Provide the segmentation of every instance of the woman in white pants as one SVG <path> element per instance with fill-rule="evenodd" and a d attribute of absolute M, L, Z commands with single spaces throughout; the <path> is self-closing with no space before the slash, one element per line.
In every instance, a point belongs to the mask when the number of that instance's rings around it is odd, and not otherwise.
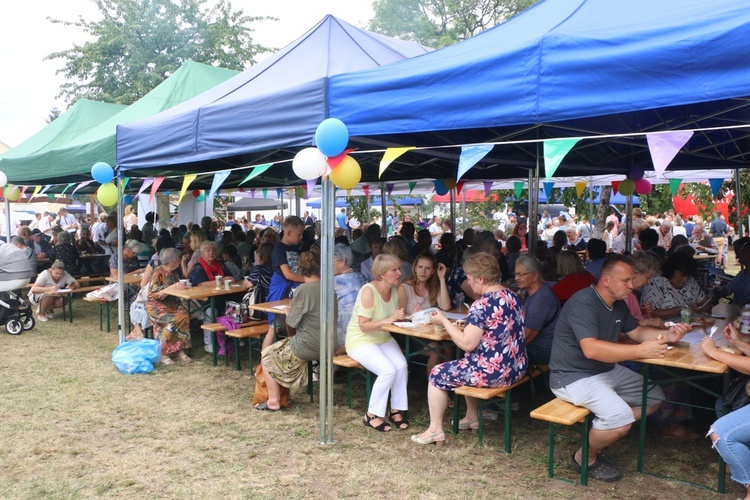
<path fill-rule="evenodd" d="M 383 325 L 404 319 L 404 310 L 398 308 L 398 299 L 397 288 L 401 274 L 401 260 L 392 254 L 379 254 L 374 261 L 371 270 L 374 280 L 362 287 L 358 295 L 347 330 L 346 339 L 346 349 L 349 356 L 359 362 L 365 368 L 378 376 L 372 388 L 368 410 L 363 421 L 364 425 L 382 432 L 390 431 L 392 427 L 386 422 L 386 411 L 389 392 L 391 409 L 387 416 L 391 423 L 401 430 L 409 429 L 409 423 L 402 412 L 408 411 L 407 385 L 408 373 L 406 360 L 399 346 L 389 333 L 383 330 Z"/>

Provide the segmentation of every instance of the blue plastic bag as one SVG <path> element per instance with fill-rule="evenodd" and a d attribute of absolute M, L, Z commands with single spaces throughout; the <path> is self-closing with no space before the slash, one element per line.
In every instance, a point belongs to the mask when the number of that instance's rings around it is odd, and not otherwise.
<path fill-rule="evenodd" d="M 161 357 L 161 342 L 151 339 L 144 339 L 142 340 L 132 340 L 124 343 L 119 346 L 113 351 L 112 360 L 122 374 L 145 373 L 149 373 L 153 370 L 153 366 Z"/>

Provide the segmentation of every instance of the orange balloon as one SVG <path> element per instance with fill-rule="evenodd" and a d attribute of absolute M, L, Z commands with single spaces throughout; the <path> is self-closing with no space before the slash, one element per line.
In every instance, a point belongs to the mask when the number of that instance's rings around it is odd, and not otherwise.
<path fill-rule="evenodd" d="M 344 189 L 352 189 L 360 182 L 362 174 L 360 166 L 356 160 L 350 156 L 348 154 L 341 162 L 336 169 L 331 171 L 329 177 L 332 182 L 338 187 Z"/>

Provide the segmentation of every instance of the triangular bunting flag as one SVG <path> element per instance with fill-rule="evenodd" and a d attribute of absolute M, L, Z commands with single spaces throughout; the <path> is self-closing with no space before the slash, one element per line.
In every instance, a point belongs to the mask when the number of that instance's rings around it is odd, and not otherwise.
<path fill-rule="evenodd" d="M 160 186 L 165 179 L 165 177 L 156 177 L 151 184 L 151 188 L 149 200 L 149 204 L 150 206 L 153 202 L 154 198 Z"/>
<path fill-rule="evenodd" d="M 679 151 L 693 135 L 693 131 L 675 131 L 666 133 L 652 134 L 647 134 L 647 140 L 657 178 L 662 177 L 669 164 L 674 158 Z"/>
<path fill-rule="evenodd" d="M 380 162 L 378 179 L 380 178 L 385 171 L 394 160 L 406 152 L 410 150 L 415 149 L 415 147 L 401 147 L 397 148 L 388 148 L 385 152 Z"/>
<path fill-rule="evenodd" d="M 76 184 L 74 183 L 69 183 L 60 194 L 61 196 L 65 194 L 65 192 L 73 186 Z"/>
<path fill-rule="evenodd" d="M 485 181 L 483 182 L 484 190 L 484 195 L 485 197 L 489 197 L 490 191 L 492 189 L 493 181 Z"/>
<path fill-rule="evenodd" d="M 183 198 L 190 184 L 196 179 L 197 175 L 198 174 L 189 174 L 184 177 L 184 178 L 182 186 L 180 192 L 179 196 L 178 203 L 179 204 Z"/>
<path fill-rule="evenodd" d="M 387 183 L 386 186 L 387 195 L 390 196 L 395 186 L 395 184 L 393 183 Z"/>
<path fill-rule="evenodd" d="M 553 187 L 555 183 L 550 181 L 543 183 L 543 186 L 545 194 L 548 200 L 551 196 Z"/>
<path fill-rule="evenodd" d="M 48 190 L 53 186 L 51 185 L 46 185 L 40 192 L 39 194 L 40 196 L 45 194 L 47 190 Z"/>
<path fill-rule="evenodd" d="M 370 189 L 369 185 L 366 184 L 362 186 L 362 191 L 363 189 L 364 196 L 369 197 L 370 195 Z"/>
<path fill-rule="evenodd" d="M 717 199 L 721 193 L 721 187 L 724 181 L 723 179 L 719 178 L 715 178 L 711 179 L 708 179 L 710 184 L 714 199 Z"/>
<path fill-rule="evenodd" d="M 255 197 L 256 192 L 256 188 L 251 188 L 250 190 L 251 198 L 254 199 Z"/>
<path fill-rule="evenodd" d="M 484 145 L 472 146 L 462 146 L 461 151 L 458 168 L 456 180 L 460 180 L 462 176 L 491 151 L 495 147 L 491 144 L 482 144 Z"/>
<path fill-rule="evenodd" d="M 517 200 L 520 200 L 524 186 L 524 182 L 522 181 L 515 181 L 514 184 L 514 193 Z"/>
<path fill-rule="evenodd" d="M 311 179 L 313 180 L 308 180 L 306 181 L 307 187 L 306 199 L 312 196 L 315 187 L 317 183 L 317 179 Z"/>
<path fill-rule="evenodd" d="M 30 198 L 29 199 L 29 203 L 35 198 L 40 190 L 41 190 L 42 186 L 35 186 L 34 191 Z M 92 181 L 91 181 L 89 182 L 94 182 Z"/>
<path fill-rule="evenodd" d="M 213 199 L 214 195 L 218 190 L 225 180 L 227 179 L 231 172 L 229 171 L 225 171 L 223 172 L 219 172 L 215 173 L 212 184 L 207 197 L 209 199 Z"/>
<path fill-rule="evenodd" d="M 289 191 L 289 197 L 293 199 L 296 193 L 296 189 L 294 188 L 290 188 Z"/>
<path fill-rule="evenodd" d="M 622 182 L 620 181 L 613 181 L 611 182 L 612 188 L 612 194 L 615 195 L 618 193 L 620 183 Z"/>
<path fill-rule="evenodd" d="M 353 149 L 346 149 L 338 155 L 331 157 L 326 158 L 327 167 L 325 175 L 327 175 L 331 170 L 335 170 L 337 167 L 343 160 L 347 155 L 353 151 Z"/>
<path fill-rule="evenodd" d="M 122 182 L 121 193 L 124 194 L 126 188 L 130 180 L 130 178 L 128 177 L 124 177 L 122 180 Z"/>
<path fill-rule="evenodd" d="M 579 198 L 580 198 L 582 194 L 586 187 L 587 183 L 586 181 L 579 181 L 575 182 L 575 187 L 578 199 Z"/>
<path fill-rule="evenodd" d="M 94 180 L 88 180 L 90 181 L 85 181 L 80 183 L 71 193 L 71 197 L 74 194 L 80 189 L 94 182 Z"/>
<path fill-rule="evenodd" d="M 281 199 L 282 195 L 282 190 L 281 188 L 277 188 L 276 190 L 277 198 L 280 199 Z"/>
<path fill-rule="evenodd" d="M 255 166 L 248 176 L 237 186 L 240 186 L 246 182 L 260 175 L 269 169 L 274 163 L 267 163 L 261 165 Z"/>
<path fill-rule="evenodd" d="M 409 183 L 408 181 L 409 191 L 409 195 L 411 195 L 417 184 L 417 182 L 415 181 L 410 181 Z"/>
<path fill-rule="evenodd" d="M 456 195 L 459 196 L 460 196 L 462 189 L 464 185 L 464 181 L 458 181 L 456 184 Z"/>
<path fill-rule="evenodd" d="M 147 189 L 147 188 L 153 184 L 154 180 L 153 178 L 148 178 L 143 180 L 143 182 L 136 195 L 136 198 L 141 195 L 141 193 Z"/>
<path fill-rule="evenodd" d="M 580 139 L 554 139 L 544 141 L 543 147 L 544 151 L 545 173 L 546 177 L 548 180 L 552 177 L 562 161 L 568 153 Z"/>
<path fill-rule="evenodd" d="M 348 198 L 352 197 L 351 196 L 352 189 L 350 188 L 351 189 L 346 189 L 347 197 Z"/>
<path fill-rule="evenodd" d="M 262 193 L 265 200 L 267 198 L 267 194 L 268 192 L 267 188 L 263 188 L 262 191 Z"/>
<path fill-rule="evenodd" d="M 682 179 L 677 178 L 673 178 L 669 180 L 670 189 L 672 196 L 676 196 L 678 194 L 680 186 L 682 182 Z"/>

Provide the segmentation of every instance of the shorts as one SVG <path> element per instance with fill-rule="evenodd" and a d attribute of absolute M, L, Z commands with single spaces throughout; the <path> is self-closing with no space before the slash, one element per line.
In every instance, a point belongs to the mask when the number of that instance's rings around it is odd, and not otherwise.
<path fill-rule="evenodd" d="M 562 388 L 551 390 L 556 396 L 575 405 L 587 408 L 594 414 L 593 428 L 599 430 L 610 430 L 620 428 L 633 423 L 635 419 L 632 408 L 640 406 L 642 402 L 643 376 L 617 364 L 613 370 L 581 379 Z M 654 386 L 648 393 L 648 406 L 650 407 L 664 399 L 664 393 L 660 387 Z"/>

